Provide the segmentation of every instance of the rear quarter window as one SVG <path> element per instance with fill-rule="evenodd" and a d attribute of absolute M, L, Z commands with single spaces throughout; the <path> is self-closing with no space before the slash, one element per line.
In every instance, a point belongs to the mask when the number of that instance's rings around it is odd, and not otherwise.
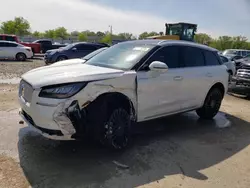
<path fill-rule="evenodd" d="M 221 64 L 218 57 L 213 53 L 215 52 L 209 51 L 204 51 L 204 54 L 207 67 L 208 66 L 212 66 L 219 65 Z"/>

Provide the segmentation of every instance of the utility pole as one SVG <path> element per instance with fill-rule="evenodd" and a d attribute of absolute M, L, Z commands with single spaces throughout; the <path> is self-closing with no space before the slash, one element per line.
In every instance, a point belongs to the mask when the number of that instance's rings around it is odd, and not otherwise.
<path fill-rule="evenodd" d="M 112 43 L 112 36 L 113 30 L 112 29 L 112 25 L 109 25 L 111 38 L 111 45 Z"/>

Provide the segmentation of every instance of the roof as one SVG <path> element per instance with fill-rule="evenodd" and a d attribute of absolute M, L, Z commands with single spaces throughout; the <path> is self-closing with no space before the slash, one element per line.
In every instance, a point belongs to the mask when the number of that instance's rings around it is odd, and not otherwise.
<path fill-rule="evenodd" d="M 16 35 L 6 34 L 0 34 L 0 36 L 9 36 L 16 37 Z"/>
<path fill-rule="evenodd" d="M 165 23 L 168 25 L 173 25 L 182 24 L 186 24 L 196 26 L 198 25 L 196 24 L 184 22 L 179 22 L 177 23 Z"/>
<path fill-rule="evenodd" d="M 209 46 L 204 45 L 193 42 L 190 42 L 182 40 L 168 40 L 152 39 L 147 39 L 145 40 L 136 40 L 124 42 L 122 43 L 132 43 L 139 44 L 143 45 L 143 44 L 147 45 L 166 46 L 175 44 L 179 45 L 183 45 L 195 47 L 202 48 L 206 50 L 214 51 L 218 51 L 217 49 L 209 47 Z"/>
<path fill-rule="evenodd" d="M 10 43 L 17 44 L 19 44 L 17 42 L 13 41 L 0 40 L 0 42 Z"/>

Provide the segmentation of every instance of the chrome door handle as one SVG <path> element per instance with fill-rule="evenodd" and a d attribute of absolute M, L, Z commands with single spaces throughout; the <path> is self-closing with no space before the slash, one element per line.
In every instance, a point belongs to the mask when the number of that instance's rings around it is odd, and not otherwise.
<path fill-rule="evenodd" d="M 183 80 L 183 77 L 181 76 L 175 76 L 174 79 L 175 81 L 179 81 Z"/>

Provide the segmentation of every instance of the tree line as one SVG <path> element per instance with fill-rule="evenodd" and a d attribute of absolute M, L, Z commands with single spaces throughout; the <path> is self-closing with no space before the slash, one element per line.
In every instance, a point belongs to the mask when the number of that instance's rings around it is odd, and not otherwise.
<path fill-rule="evenodd" d="M 65 27 L 60 27 L 53 29 L 47 30 L 43 32 L 37 31 L 32 32 L 30 24 L 27 20 L 22 17 L 16 17 L 12 20 L 10 20 L 0 23 L 0 33 L 9 34 L 14 34 L 19 36 L 23 36 L 28 35 L 38 38 L 64 39 L 67 39 L 71 37 L 77 38 L 80 41 L 87 41 L 88 37 L 92 37 L 94 36 L 100 38 L 99 42 L 110 43 L 112 42 L 112 38 L 116 38 L 121 40 L 125 40 L 144 39 L 150 36 L 161 35 L 165 34 L 162 32 L 157 32 L 153 31 L 149 32 L 143 32 L 137 37 L 131 33 L 122 33 L 114 34 L 107 31 L 98 31 L 96 32 L 88 30 L 82 31 L 76 31 L 68 32 Z M 233 48 L 240 49 L 250 49 L 250 43 L 246 37 L 242 36 L 221 36 L 217 38 L 214 38 L 209 35 L 205 33 L 197 33 L 195 36 L 195 42 L 208 45 L 215 48 L 219 50 L 229 49 Z"/>

